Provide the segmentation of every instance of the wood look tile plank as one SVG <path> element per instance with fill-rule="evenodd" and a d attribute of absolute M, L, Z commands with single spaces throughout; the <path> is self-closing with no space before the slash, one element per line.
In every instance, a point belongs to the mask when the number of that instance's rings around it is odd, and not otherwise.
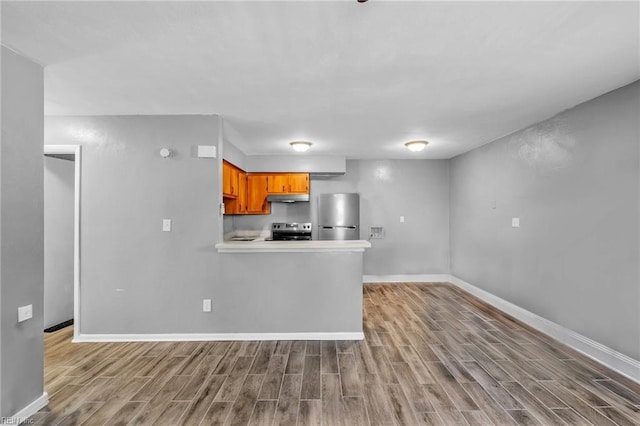
<path fill-rule="evenodd" d="M 482 411 L 478 410 L 472 411 L 461 411 L 461 413 L 464 417 L 467 422 L 472 426 L 477 425 L 493 425 L 493 423 Z"/>
<path fill-rule="evenodd" d="M 388 396 L 385 392 L 382 382 L 377 375 L 364 373 L 360 375 L 364 388 L 364 401 L 368 416 L 371 425 L 376 426 L 385 426 L 393 424 Z"/>
<path fill-rule="evenodd" d="M 626 387 L 612 380 L 598 380 L 594 382 L 598 386 L 604 388 L 611 393 L 620 397 L 628 401 L 632 404 L 636 405 L 640 405 L 640 396 L 630 390 Z"/>
<path fill-rule="evenodd" d="M 303 374 L 305 352 L 306 350 L 306 341 L 296 341 L 292 343 L 289 354 L 285 371 L 286 374 Z"/>
<path fill-rule="evenodd" d="M 181 419 L 182 423 L 187 425 L 194 424 L 199 424 L 202 419 L 214 400 L 215 396 L 219 391 L 228 376 L 222 375 L 210 375 L 196 396 L 189 405 L 186 411 Z"/>
<path fill-rule="evenodd" d="M 314 356 L 305 356 L 301 395 L 301 399 L 321 399 L 321 376 L 320 356 L 312 355 Z"/>
<path fill-rule="evenodd" d="M 200 423 L 202 425 L 212 426 L 216 425 L 223 425 L 228 417 L 231 410 L 232 404 L 231 402 L 216 402 L 214 401 L 209 407 Z M 185 426 L 189 426 L 189 423 L 181 422 Z"/>
<path fill-rule="evenodd" d="M 290 375 L 286 374 L 284 377 L 275 415 L 274 420 L 274 425 L 283 425 L 296 424 L 298 416 L 300 403 L 300 397 L 302 385 L 302 375 Z"/>
<path fill-rule="evenodd" d="M 96 411 L 105 403 L 102 402 L 85 402 L 77 406 L 79 407 L 68 414 L 57 420 L 52 419 L 44 424 L 52 424 L 55 426 L 66 426 L 79 425 L 83 423 Z M 36 422 L 36 425 L 41 424 Z"/>
<path fill-rule="evenodd" d="M 322 425 L 322 402 L 319 398 L 315 400 L 301 400 L 300 405 L 298 419 L 298 426 L 318 426 Z"/>
<path fill-rule="evenodd" d="M 631 426 L 638 425 L 638 418 L 632 419 L 628 417 L 614 407 L 602 407 L 597 409 L 601 413 L 606 417 L 614 422 L 620 426 Z"/>
<path fill-rule="evenodd" d="M 270 359 L 274 352 L 277 342 L 273 341 L 262 341 L 256 355 L 255 360 L 251 366 L 251 369 L 249 370 L 249 374 L 266 374 Z"/>
<path fill-rule="evenodd" d="M 154 423 L 154 426 L 174 426 L 179 423 L 179 421 L 183 414 L 186 410 L 189 404 L 187 401 L 172 401 L 167 404 L 166 407 L 158 417 Z"/>
<path fill-rule="evenodd" d="M 377 371 L 383 383 L 388 384 L 399 384 L 398 380 L 386 355 L 383 347 L 370 347 L 371 354 L 374 361 L 377 367 Z"/>
<path fill-rule="evenodd" d="M 307 341 L 306 344 L 306 351 L 305 355 L 321 355 L 321 351 L 320 347 L 321 345 L 321 341 Z"/>
<path fill-rule="evenodd" d="M 267 370 L 265 378 L 262 384 L 262 387 L 259 393 L 259 399 L 265 400 L 272 399 L 278 399 L 286 365 L 287 357 L 286 355 L 273 355 L 270 360 Z"/>
<path fill-rule="evenodd" d="M 321 341 L 321 374 L 337 374 L 339 371 L 337 357 L 337 351 L 335 341 Z"/>
<path fill-rule="evenodd" d="M 587 420 L 578 414 L 573 409 L 569 408 L 562 409 L 552 409 L 552 411 L 566 423 L 569 425 L 592 425 L 592 423 L 587 421 Z"/>
<path fill-rule="evenodd" d="M 126 402 L 108 421 L 108 425 L 119 426 L 124 426 L 128 424 L 131 418 L 135 417 L 136 415 L 142 408 L 146 403 L 144 402 Z"/>
<path fill-rule="evenodd" d="M 258 393 L 265 375 L 248 374 L 243 384 L 240 392 L 237 398 L 231 408 L 229 415 L 224 425 L 237 426 L 247 424 L 253 412 L 254 407 L 257 401 Z M 269 345 L 270 348 L 275 346 Z"/>
<path fill-rule="evenodd" d="M 515 423 L 513 419 L 499 403 L 493 398 L 489 394 L 483 386 L 479 383 L 467 383 L 462 385 L 466 392 L 470 395 L 485 414 L 495 425 L 512 425 Z M 522 404 L 517 403 L 518 407 Z"/>
<path fill-rule="evenodd" d="M 390 384 L 385 384 L 384 387 L 385 391 L 389 398 L 392 414 L 396 423 L 400 425 L 408 425 L 417 424 L 417 418 L 410 402 L 404 393 L 400 385 Z"/>
<path fill-rule="evenodd" d="M 370 424 L 366 413 L 364 401 L 362 397 L 343 397 L 342 400 L 345 417 L 344 422 L 349 426 L 366 426 Z"/>
<path fill-rule="evenodd" d="M 150 424 L 154 422 L 163 409 L 189 381 L 189 376 L 175 376 L 170 378 L 162 388 L 158 389 L 156 393 L 142 409 L 139 414 L 135 418 L 135 423 L 144 424 Z"/>
<path fill-rule="evenodd" d="M 527 425 L 525 426 L 534 425 L 542 425 L 538 419 L 526 410 L 508 410 L 507 412 L 514 420 L 518 425 Z"/>
<path fill-rule="evenodd" d="M 271 426 L 274 420 L 276 407 L 278 402 L 275 400 L 259 400 L 256 404 L 251 417 L 249 420 L 248 424 L 252 426 Z"/>
<path fill-rule="evenodd" d="M 437 384 L 424 385 L 422 386 L 423 390 L 431 402 L 437 412 L 444 422 L 445 424 L 458 425 L 466 425 L 468 422 L 449 398 L 443 387 L 436 383 Z"/>
<path fill-rule="evenodd" d="M 148 382 L 148 379 L 135 377 L 127 380 L 121 379 L 114 379 L 115 381 L 114 390 L 110 394 L 107 401 L 86 420 L 85 423 L 90 424 L 100 424 L 107 423 L 132 397 L 136 393 Z"/>
<path fill-rule="evenodd" d="M 355 356 L 351 353 L 338 353 L 338 361 L 340 377 L 340 381 L 342 390 L 342 396 L 347 397 L 361 397 L 363 394 L 362 384 L 360 382 L 356 366 Z"/>
<path fill-rule="evenodd" d="M 421 386 L 410 367 L 407 363 L 392 363 L 393 368 L 400 384 L 407 398 L 412 405 L 415 412 L 430 412 L 435 411 L 432 405 L 423 392 Z"/>
<path fill-rule="evenodd" d="M 226 401 L 227 402 L 234 402 L 240 392 L 247 375 L 249 373 L 251 366 L 254 361 L 254 357 L 246 357 L 242 356 L 238 357 L 237 361 L 227 378 L 215 397 L 215 401 L 220 402 Z"/>
<path fill-rule="evenodd" d="M 461 363 L 466 369 L 477 381 L 488 394 L 503 408 L 508 410 L 511 409 L 524 409 L 521 403 L 516 399 L 503 387 L 500 384 L 475 362 Z"/>
<path fill-rule="evenodd" d="M 190 376 L 180 376 L 187 378 L 189 381 L 175 397 L 174 400 L 179 401 L 189 401 L 193 399 L 204 384 L 209 376 L 214 371 L 218 364 L 222 360 L 222 356 L 216 355 L 206 355 L 194 373 Z"/>
<path fill-rule="evenodd" d="M 551 382 L 541 382 L 542 385 L 559 398 L 583 417 L 594 425 L 614 425 L 614 423 L 605 417 L 598 411 L 579 398 L 573 393 L 555 382 L 549 381 Z"/>
<path fill-rule="evenodd" d="M 340 382 L 338 374 L 321 374 L 322 394 L 322 419 L 323 425 L 334 426 L 341 425 L 345 425 L 345 415 L 342 404 L 342 399 L 340 386 Z"/>
<path fill-rule="evenodd" d="M 540 420 L 543 424 L 547 425 L 566 424 L 562 420 L 543 404 L 532 396 L 522 385 L 516 382 L 506 382 L 501 384 L 507 391 L 520 401 L 525 408 L 533 415 Z"/>

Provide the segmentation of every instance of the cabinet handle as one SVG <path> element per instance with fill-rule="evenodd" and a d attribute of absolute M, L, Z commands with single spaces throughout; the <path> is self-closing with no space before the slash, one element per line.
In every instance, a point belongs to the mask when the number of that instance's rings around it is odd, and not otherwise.
<path fill-rule="evenodd" d="M 285 185 L 283 185 L 282 188 L 282 192 L 285 192 Z"/>

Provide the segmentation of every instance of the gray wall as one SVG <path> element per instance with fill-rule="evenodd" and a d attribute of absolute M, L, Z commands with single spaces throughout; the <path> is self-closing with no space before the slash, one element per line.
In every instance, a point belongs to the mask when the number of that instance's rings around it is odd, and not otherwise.
<path fill-rule="evenodd" d="M 73 286 L 74 282 L 74 185 L 75 165 L 73 161 L 45 156 L 44 161 L 44 308 L 44 327 L 48 328 L 73 318 L 74 300 Z"/>
<path fill-rule="evenodd" d="M 576 107 L 548 120 L 457 157 L 451 161 L 451 251 L 452 273 L 463 280 L 636 359 L 640 359 L 639 193 L 639 145 L 640 83 L 636 82 Z M 511 217 L 521 218 L 521 228 L 511 228 Z"/>
<path fill-rule="evenodd" d="M 344 174 L 346 170 L 346 162 L 345 157 L 335 156 L 317 156 L 306 154 L 292 152 L 292 155 L 250 155 L 245 158 L 246 172 L 305 172 L 325 174 Z"/>
<path fill-rule="evenodd" d="M 357 303 L 362 296 L 359 281 L 362 253 L 261 254 L 220 254 L 213 247 L 218 240 L 221 222 L 217 207 L 221 199 L 221 159 L 196 158 L 196 145 L 222 145 L 219 117 L 215 116 L 113 116 L 109 117 L 46 117 L 44 141 L 48 144 L 82 144 L 81 200 L 81 334 L 220 333 L 294 331 L 335 331 L 342 325 L 355 325 L 354 317 L 334 317 L 331 322 L 317 324 L 311 314 L 307 323 L 289 321 L 315 309 L 326 309 L 327 304 L 315 305 L 320 286 L 332 302 L 350 292 L 342 304 Z M 299 280 L 300 256 L 310 257 L 309 286 L 301 286 Z M 273 270 L 273 264 L 291 272 L 278 274 L 278 280 L 265 282 L 263 269 Z M 202 301 L 205 297 L 213 300 L 213 313 L 202 313 Z M 161 232 L 162 218 L 172 218 L 173 232 Z M 175 154 L 169 160 L 158 156 L 161 147 L 171 148 Z M 343 288 L 340 276 L 359 283 L 357 287 Z M 296 302 L 283 298 L 283 294 L 293 295 Z M 331 276 L 329 284 L 319 278 Z"/>
<path fill-rule="evenodd" d="M 234 216 L 233 223 L 234 229 L 267 229 L 271 222 L 309 220 L 317 226 L 317 199 L 319 194 L 337 192 L 359 192 L 361 197 L 361 239 L 368 239 L 371 226 L 384 226 L 386 238 L 372 240 L 372 248 L 366 250 L 364 257 L 364 273 L 368 275 L 419 274 L 436 274 L 449 273 L 449 201 L 448 160 L 349 160 L 346 164 L 346 175 L 311 181 L 311 203 L 297 203 L 289 205 L 272 203 L 272 214 L 265 216 Z M 399 218 L 405 215 L 405 223 L 400 223 Z M 312 236 L 317 239 L 317 228 Z"/>
<path fill-rule="evenodd" d="M 81 333 L 169 333 L 209 331 L 213 326 L 207 322 L 212 317 L 202 314 L 202 299 L 212 297 L 212 288 L 220 278 L 214 246 L 219 235 L 220 159 L 197 158 L 197 145 L 216 145 L 220 151 L 219 117 L 215 116 L 112 116 L 108 117 L 47 117 L 45 125 L 45 144 L 82 144 L 81 200 Z M 162 232 L 162 221 L 165 217 L 173 220 L 172 232 Z M 172 149 L 174 155 L 169 159 L 160 158 L 159 151 L 163 146 Z"/>
<path fill-rule="evenodd" d="M 2 135 L 0 145 L 0 317 L 0 417 L 13 415 L 43 394 L 43 153 L 43 68 L 2 46 L 1 51 L 1 85 L 2 89 L 1 120 Z M 17 324 L 17 308 L 29 304 L 33 304 L 33 319 Z"/>

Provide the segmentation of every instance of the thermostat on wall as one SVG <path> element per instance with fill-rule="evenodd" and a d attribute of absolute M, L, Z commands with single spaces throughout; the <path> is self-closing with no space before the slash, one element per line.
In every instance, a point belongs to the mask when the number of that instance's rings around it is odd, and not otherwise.
<path fill-rule="evenodd" d="M 163 158 L 168 158 L 172 156 L 172 152 L 170 149 L 166 148 L 162 148 L 160 151 L 160 156 Z"/>
<path fill-rule="evenodd" d="M 217 154 L 216 150 L 216 146 L 205 146 L 199 145 L 198 148 L 198 157 L 201 158 L 216 158 Z"/>

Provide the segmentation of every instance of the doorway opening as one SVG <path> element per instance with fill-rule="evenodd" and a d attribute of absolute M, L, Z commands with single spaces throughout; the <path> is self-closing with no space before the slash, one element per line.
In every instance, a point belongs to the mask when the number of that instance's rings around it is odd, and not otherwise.
<path fill-rule="evenodd" d="M 45 246 L 44 325 L 46 331 L 53 331 L 73 324 L 73 341 L 77 339 L 81 329 L 80 320 L 80 217 L 81 145 L 44 145 L 45 225 Z"/>

